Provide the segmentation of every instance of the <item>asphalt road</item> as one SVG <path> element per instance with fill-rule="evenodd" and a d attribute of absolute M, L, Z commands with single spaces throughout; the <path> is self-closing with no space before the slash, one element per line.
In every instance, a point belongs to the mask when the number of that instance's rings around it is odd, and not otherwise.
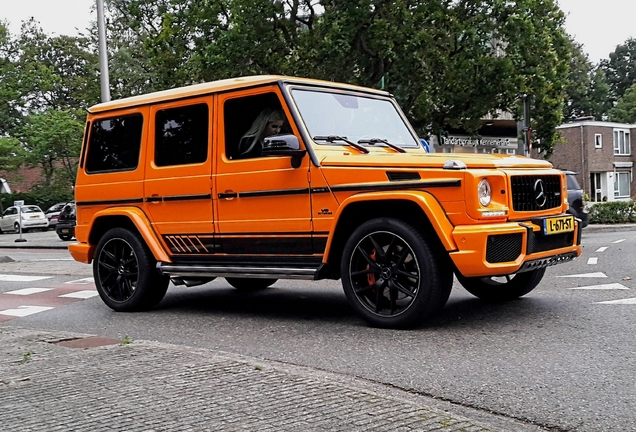
<path fill-rule="evenodd" d="M 382 330 L 368 327 L 349 308 L 339 282 L 278 281 L 271 289 L 251 294 L 239 293 L 221 279 L 198 288 L 171 287 L 158 309 L 147 313 L 114 313 L 97 296 L 1 324 L 31 328 L 75 331 L 117 338 L 129 337 L 213 349 L 351 375 L 514 418 L 559 431 L 636 431 L 636 374 L 636 342 L 633 337 L 636 326 L 636 272 L 633 258 L 636 254 L 636 231 L 610 232 L 583 231 L 584 254 L 575 261 L 550 268 L 539 287 L 523 299 L 500 305 L 483 303 L 455 284 L 450 300 L 438 318 L 422 328 L 409 331 Z M 50 274 L 52 278 L 31 283 L 0 281 L 0 292 L 26 287 L 51 286 L 90 274 L 90 267 L 68 261 L 64 251 L 17 251 L 4 249 L 0 253 L 17 261 L 0 265 L 0 273 Z"/>

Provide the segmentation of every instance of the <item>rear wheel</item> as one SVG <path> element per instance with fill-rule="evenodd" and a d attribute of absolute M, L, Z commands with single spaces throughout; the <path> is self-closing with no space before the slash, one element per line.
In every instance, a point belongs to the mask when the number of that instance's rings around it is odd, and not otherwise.
<path fill-rule="evenodd" d="M 233 287 L 241 291 L 256 291 L 264 289 L 274 284 L 278 279 L 265 279 L 247 278 L 243 278 L 225 277 L 226 281 Z"/>
<path fill-rule="evenodd" d="M 442 308 L 448 299 L 452 286 L 452 272 L 446 264 L 443 253 L 435 253 L 433 248 L 416 228 L 400 220 L 387 218 L 381 218 L 368 221 L 355 230 L 345 245 L 341 263 L 341 276 L 344 290 L 350 304 L 363 318 L 373 326 L 389 328 L 408 328 L 419 324 L 432 316 Z"/>
<path fill-rule="evenodd" d="M 72 235 L 68 234 L 58 234 L 59 238 L 64 241 L 70 241 L 72 239 Z"/>
<path fill-rule="evenodd" d="M 169 278 L 159 274 L 156 268 L 156 261 L 139 235 L 123 228 L 114 228 L 107 232 L 102 238 L 98 244 L 93 265 L 94 278 L 99 295 L 106 304 L 115 311 L 137 311 L 150 309 L 158 304 L 164 296 L 168 288 Z"/>
<path fill-rule="evenodd" d="M 506 276 L 481 278 L 477 277 L 466 277 L 456 274 L 458 280 L 466 290 L 475 296 L 483 300 L 494 302 L 503 302 L 513 300 L 529 293 L 539 284 L 545 274 L 546 268 L 542 268 L 534 270 Z"/>

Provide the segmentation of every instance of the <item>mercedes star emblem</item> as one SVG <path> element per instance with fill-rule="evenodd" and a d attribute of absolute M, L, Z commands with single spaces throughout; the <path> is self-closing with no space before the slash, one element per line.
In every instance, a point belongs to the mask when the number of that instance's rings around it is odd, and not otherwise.
<path fill-rule="evenodd" d="M 546 203 L 547 199 L 545 192 L 545 187 L 544 183 L 542 179 L 537 179 L 534 184 L 534 198 L 536 205 L 540 208 L 544 207 Z"/>

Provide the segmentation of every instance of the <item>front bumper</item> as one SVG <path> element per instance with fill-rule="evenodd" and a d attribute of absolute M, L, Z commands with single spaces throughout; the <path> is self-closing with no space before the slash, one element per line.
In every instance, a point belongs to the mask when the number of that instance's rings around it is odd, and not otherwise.
<path fill-rule="evenodd" d="M 450 256 L 459 272 L 466 277 L 504 276 L 569 261 L 581 255 L 581 225 L 579 220 L 575 219 L 574 231 L 567 233 L 548 235 L 542 234 L 542 227 L 532 222 L 511 222 L 496 224 L 461 226 L 455 227 L 452 235 L 459 250 L 450 252 Z"/>

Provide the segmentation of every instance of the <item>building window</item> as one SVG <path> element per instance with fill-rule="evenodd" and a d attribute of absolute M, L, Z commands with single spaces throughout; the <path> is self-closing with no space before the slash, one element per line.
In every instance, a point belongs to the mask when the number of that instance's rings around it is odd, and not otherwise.
<path fill-rule="evenodd" d="M 595 141 L 594 139 L 596 149 L 601 149 L 602 147 L 602 134 L 595 134 Z"/>
<path fill-rule="evenodd" d="M 631 176 L 629 171 L 614 172 L 614 197 L 619 198 L 630 197 L 630 178 Z"/>
<path fill-rule="evenodd" d="M 615 129 L 613 132 L 614 143 L 613 141 L 614 153 L 616 155 L 631 155 L 630 142 L 630 134 L 629 130 Z"/>

